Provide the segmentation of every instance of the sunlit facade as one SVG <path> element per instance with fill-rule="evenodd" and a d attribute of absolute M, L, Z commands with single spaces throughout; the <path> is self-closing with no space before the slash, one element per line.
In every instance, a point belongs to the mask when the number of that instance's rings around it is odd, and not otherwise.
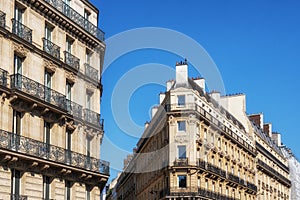
<path fill-rule="evenodd" d="M 109 178 L 109 163 L 100 160 L 100 146 L 103 135 L 103 122 L 100 118 L 100 99 L 102 92 L 101 75 L 105 48 L 104 33 L 97 27 L 99 11 L 89 0 L 6 0 L 0 2 L 0 102 L 0 199 L 54 199 L 58 200 L 83 199 L 99 199 L 101 191 Z"/>

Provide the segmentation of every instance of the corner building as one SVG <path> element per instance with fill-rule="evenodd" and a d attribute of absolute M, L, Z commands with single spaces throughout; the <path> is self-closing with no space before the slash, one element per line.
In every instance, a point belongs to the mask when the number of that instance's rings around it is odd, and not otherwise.
<path fill-rule="evenodd" d="M 205 89 L 205 79 L 188 79 L 188 67 L 186 62 L 176 63 L 176 81 L 167 81 L 167 92 L 160 94 L 160 105 L 153 108 L 151 122 L 147 124 L 142 137 L 137 144 L 133 157 L 119 178 L 116 191 L 119 200 L 126 199 L 157 199 L 180 200 L 194 199 L 201 200 L 207 199 L 228 200 L 253 200 L 257 198 L 256 160 L 257 152 L 254 139 L 254 133 L 250 131 L 251 122 L 246 114 L 245 95 L 241 94 L 221 97 L 219 92 L 207 93 Z"/>
<path fill-rule="evenodd" d="M 105 48 L 104 33 L 97 27 L 99 10 L 87 0 L 6 0 L 0 2 L 0 114 L 0 197 L 4 199 L 54 199 L 58 200 L 81 199 L 98 199 L 109 177 L 109 163 L 104 161 L 100 160 L 100 146 L 103 135 L 103 121 L 100 117 L 100 98 L 102 93 L 101 74 Z"/>

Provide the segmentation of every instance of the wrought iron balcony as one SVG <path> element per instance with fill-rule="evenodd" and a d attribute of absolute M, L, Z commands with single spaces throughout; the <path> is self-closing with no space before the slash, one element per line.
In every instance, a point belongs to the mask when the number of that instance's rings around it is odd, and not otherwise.
<path fill-rule="evenodd" d="M 100 114 L 88 109 L 84 109 L 83 112 L 84 110 L 84 119 L 85 121 L 98 126 L 102 127 L 103 125 L 103 121 L 102 119 L 100 123 Z"/>
<path fill-rule="evenodd" d="M 65 63 L 77 71 L 79 70 L 80 61 L 81 60 L 70 53 L 66 51 L 64 51 L 65 57 Z"/>
<path fill-rule="evenodd" d="M 208 171 L 212 172 L 224 178 L 226 178 L 226 172 L 221 169 L 220 168 L 209 163 L 208 162 L 207 167 Z"/>
<path fill-rule="evenodd" d="M 174 162 L 174 166 L 182 166 L 180 167 L 188 166 L 188 158 L 177 158 Z"/>
<path fill-rule="evenodd" d="M 39 83 L 20 74 L 13 74 L 15 75 L 11 75 L 11 88 L 14 89 L 21 91 L 34 97 L 58 107 L 65 110 L 67 109 L 66 102 L 66 96 Z"/>
<path fill-rule="evenodd" d="M 6 88 L 7 84 L 7 76 L 8 72 L 0 68 L 0 84 L 1 86 L 5 86 Z"/>
<path fill-rule="evenodd" d="M 235 200 L 235 198 L 230 197 L 223 195 L 218 192 L 215 192 L 201 188 L 200 187 L 198 191 L 200 195 L 200 196 L 205 197 L 210 199 L 221 200 Z"/>
<path fill-rule="evenodd" d="M 43 50 L 52 56 L 58 59 L 59 61 L 60 57 L 60 47 L 53 43 L 49 40 L 45 39 L 47 38 L 42 38 L 43 42 Z"/>
<path fill-rule="evenodd" d="M 51 5 L 57 10 L 63 14 L 88 32 L 101 41 L 104 41 L 104 33 L 102 30 L 98 29 L 98 27 L 93 24 L 86 19 L 80 14 L 67 4 L 61 0 L 43 0 L 45 1 Z"/>
<path fill-rule="evenodd" d="M 96 81 L 99 81 L 98 74 L 98 70 L 94 68 L 87 63 L 84 64 L 85 68 L 85 75 L 92 79 Z"/>
<path fill-rule="evenodd" d="M 257 192 L 257 186 L 251 183 L 247 182 L 247 187 L 252 190 Z"/>
<path fill-rule="evenodd" d="M 78 104 L 67 99 L 66 101 L 67 105 L 67 109 L 69 114 L 74 116 L 78 118 L 82 118 L 82 106 Z"/>
<path fill-rule="evenodd" d="M 235 183 L 239 184 L 239 177 L 236 176 L 231 173 L 228 174 L 228 179 L 231 181 L 235 182 Z"/>
<path fill-rule="evenodd" d="M 4 12 L 0 11 L 0 26 L 4 28 L 5 28 L 6 24 L 6 14 Z"/>
<path fill-rule="evenodd" d="M 91 157 L 59 147 L 39 141 L 19 135 L 2 130 L 0 130 L 0 148 L 8 150 L 15 152 L 22 153 L 30 156 L 34 156 L 45 160 L 63 164 L 88 170 L 104 174 L 109 176 L 109 163 L 105 161 L 95 158 Z"/>
<path fill-rule="evenodd" d="M 26 26 L 24 25 L 20 22 L 14 19 L 12 19 L 12 32 L 21 38 L 29 42 L 30 43 L 32 43 L 32 30 Z"/>
<path fill-rule="evenodd" d="M 28 198 L 28 196 L 21 195 L 15 194 L 11 194 L 11 200 L 27 200 Z"/>

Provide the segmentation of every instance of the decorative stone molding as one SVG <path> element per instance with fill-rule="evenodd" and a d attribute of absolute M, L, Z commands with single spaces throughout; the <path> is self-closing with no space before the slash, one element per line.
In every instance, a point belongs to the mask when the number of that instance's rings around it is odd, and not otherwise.
<path fill-rule="evenodd" d="M 21 44 L 13 43 L 13 48 L 16 53 L 23 57 L 26 57 L 29 52 L 30 51 Z"/>
<path fill-rule="evenodd" d="M 71 83 L 75 83 L 76 79 L 76 75 L 74 73 L 66 71 L 65 74 L 66 79 Z"/>
<path fill-rule="evenodd" d="M 95 93 L 94 92 L 96 89 L 96 87 L 92 84 L 86 84 L 86 88 L 87 92 L 91 93 Z"/>
<path fill-rule="evenodd" d="M 172 115 L 170 116 L 169 117 L 169 124 L 171 125 L 175 125 L 175 119 Z"/>
<path fill-rule="evenodd" d="M 190 124 L 195 124 L 196 122 L 196 116 L 194 115 L 189 115 L 188 122 Z"/>
<path fill-rule="evenodd" d="M 43 61 L 43 65 L 45 69 L 51 73 L 54 73 L 56 70 L 57 66 L 51 61 L 44 59 Z"/>
<path fill-rule="evenodd" d="M 180 143 L 188 142 L 188 138 L 187 140 L 186 136 L 176 136 L 175 138 L 175 142 Z"/>

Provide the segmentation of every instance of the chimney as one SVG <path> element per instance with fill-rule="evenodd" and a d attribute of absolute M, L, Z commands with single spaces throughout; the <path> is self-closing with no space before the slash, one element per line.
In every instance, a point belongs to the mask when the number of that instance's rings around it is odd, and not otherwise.
<path fill-rule="evenodd" d="M 213 99 L 219 103 L 220 101 L 220 92 L 216 91 L 212 91 L 210 94 L 210 95 Z"/>
<path fill-rule="evenodd" d="M 154 106 L 152 109 L 152 118 L 153 118 L 158 110 L 158 106 Z"/>
<path fill-rule="evenodd" d="M 272 135 L 272 139 L 275 143 L 277 146 L 281 146 L 281 134 L 276 132 L 273 132 Z"/>
<path fill-rule="evenodd" d="M 174 80 L 170 80 L 168 81 L 167 82 L 167 91 L 169 91 L 172 87 L 174 84 Z"/>
<path fill-rule="evenodd" d="M 202 89 L 205 94 L 205 79 L 203 78 L 197 78 L 193 80 L 201 89 L 202 87 Z"/>
<path fill-rule="evenodd" d="M 267 135 L 272 138 L 272 124 L 268 123 L 266 124 L 264 124 L 263 129 L 264 133 Z"/>
<path fill-rule="evenodd" d="M 159 98 L 160 96 L 160 105 L 162 103 L 165 98 L 166 94 L 165 96 L 165 93 L 160 93 Z"/>
<path fill-rule="evenodd" d="M 149 125 L 149 124 L 148 120 L 147 123 L 146 121 L 144 125 L 145 131 Z"/>
<path fill-rule="evenodd" d="M 177 61 L 176 66 L 176 87 L 181 86 L 187 86 L 188 84 L 188 67 L 186 59 L 184 62 L 180 62 L 178 63 Z"/>
<path fill-rule="evenodd" d="M 263 120 L 263 114 L 261 113 L 259 114 L 254 114 L 249 116 L 250 120 L 254 121 L 254 123 L 260 127 L 262 130 L 263 128 L 263 123 L 264 125 Z"/>

